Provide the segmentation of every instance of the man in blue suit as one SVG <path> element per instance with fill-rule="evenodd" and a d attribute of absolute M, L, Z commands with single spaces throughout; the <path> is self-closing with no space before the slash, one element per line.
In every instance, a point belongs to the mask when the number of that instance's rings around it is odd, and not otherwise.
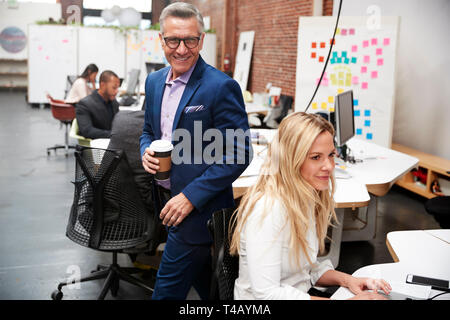
<path fill-rule="evenodd" d="M 152 141 L 160 139 L 171 141 L 174 146 L 172 154 L 172 167 L 169 179 L 158 183 L 157 192 L 164 200 L 161 206 L 160 216 L 168 231 L 168 237 L 157 275 L 153 299 L 185 299 L 191 286 L 195 288 L 202 299 L 208 298 L 211 273 L 211 247 L 212 239 L 207 228 L 207 222 L 215 211 L 234 206 L 232 182 L 239 177 L 251 161 L 251 146 L 248 134 L 249 126 L 241 89 L 236 81 L 204 62 L 199 53 L 202 48 L 204 36 L 202 16 L 194 6 L 186 3 L 178 2 L 167 6 L 162 12 L 160 18 L 161 32 L 159 36 L 167 60 L 171 66 L 149 75 L 146 80 L 146 102 L 145 121 L 140 143 L 143 167 L 146 171 L 154 175 L 159 168 L 159 161 L 154 157 L 154 152 L 148 148 Z M 212 149 L 207 147 L 212 143 L 223 148 L 215 148 L 211 155 L 216 160 L 212 163 L 203 156 Z M 213 142 L 210 132 L 215 133 Z M 240 136 L 236 139 L 230 133 Z M 176 148 L 181 143 L 184 148 Z M 183 161 L 175 161 L 177 157 Z"/>

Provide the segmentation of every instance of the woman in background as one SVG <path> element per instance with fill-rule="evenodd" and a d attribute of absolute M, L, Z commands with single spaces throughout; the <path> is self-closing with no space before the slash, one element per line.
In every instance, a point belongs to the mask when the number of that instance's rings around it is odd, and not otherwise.
<path fill-rule="evenodd" d="M 85 69 L 81 75 L 74 82 L 65 100 L 66 103 L 74 104 L 79 102 L 83 98 L 89 95 L 96 89 L 95 85 L 96 77 L 98 73 L 98 67 L 94 64 L 89 64 Z M 92 88 L 87 84 L 91 82 Z"/>
<path fill-rule="evenodd" d="M 326 299 L 310 295 L 312 286 L 344 286 L 356 295 L 353 299 L 386 299 L 375 291 L 379 289 L 389 294 L 391 287 L 386 281 L 378 279 L 359 278 L 334 270 L 329 259 L 318 263 L 317 254 L 324 249 L 327 230 L 332 220 L 336 220 L 333 197 L 335 189 L 334 170 L 334 157 L 336 152 L 334 144 L 334 127 L 320 116 L 301 112 L 293 114 L 283 119 L 275 136 L 268 149 L 268 154 L 257 181 L 242 199 L 236 212 L 235 227 L 230 246 L 230 254 L 239 254 L 239 276 L 236 280 L 234 290 L 234 299 L 260 299 L 293 300 Z M 367 289 L 376 290 L 373 292 L 363 291 Z"/>

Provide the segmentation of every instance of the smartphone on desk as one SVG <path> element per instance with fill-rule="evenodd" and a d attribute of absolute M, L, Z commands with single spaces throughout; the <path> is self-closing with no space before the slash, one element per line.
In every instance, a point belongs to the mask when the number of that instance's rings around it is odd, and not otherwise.
<path fill-rule="evenodd" d="M 449 291 L 450 290 L 449 281 L 445 280 L 426 277 L 409 274 L 408 274 L 406 279 L 406 283 L 414 284 L 431 286 L 434 289 L 438 290 Z"/>

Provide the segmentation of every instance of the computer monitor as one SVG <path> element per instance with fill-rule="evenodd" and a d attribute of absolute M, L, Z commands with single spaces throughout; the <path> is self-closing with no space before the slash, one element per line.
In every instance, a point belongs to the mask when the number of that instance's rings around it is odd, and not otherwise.
<path fill-rule="evenodd" d="M 138 69 L 132 69 L 129 74 L 129 76 L 127 80 L 127 85 L 126 94 L 131 96 L 132 95 L 136 94 L 136 89 L 139 84 L 139 80 L 140 70 Z"/>
<path fill-rule="evenodd" d="M 334 116 L 335 118 L 336 142 L 338 147 L 344 146 L 347 141 L 354 136 L 355 132 L 354 115 L 353 94 L 352 90 L 350 90 L 337 95 L 335 101 L 335 112 Z"/>

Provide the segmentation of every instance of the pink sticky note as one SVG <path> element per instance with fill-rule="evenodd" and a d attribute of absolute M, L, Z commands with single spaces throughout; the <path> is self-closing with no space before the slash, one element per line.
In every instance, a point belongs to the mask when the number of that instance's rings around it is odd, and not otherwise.
<path fill-rule="evenodd" d="M 362 82 L 362 89 L 367 89 L 368 87 L 368 83 L 366 82 Z"/>
<path fill-rule="evenodd" d="M 358 76 L 353 76 L 352 79 L 352 84 L 358 84 L 359 83 L 359 79 Z"/>
<path fill-rule="evenodd" d="M 377 58 L 377 64 L 378 66 L 382 66 L 384 62 L 383 58 L 379 58 L 378 60 Z"/>
<path fill-rule="evenodd" d="M 371 44 L 373 45 L 377 45 L 377 39 L 376 38 L 372 38 L 371 40 Z"/>
<path fill-rule="evenodd" d="M 385 45 L 385 46 L 390 44 L 390 39 L 388 38 L 384 38 L 383 45 Z"/>
<path fill-rule="evenodd" d="M 382 55 L 382 48 L 377 48 L 376 51 L 376 55 Z"/>
<path fill-rule="evenodd" d="M 329 82 L 329 80 L 327 79 L 322 79 L 322 85 L 324 86 L 328 86 Z"/>
<path fill-rule="evenodd" d="M 349 29 L 349 33 L 350 35 L 354 35 L 355 34 L 355 30 L 356 29 L 353 28 Z"/>
<path fill-rule="evenodd" d="M 364 55 L 364 61 L 363 59 L 364 63 L 370 63 L 370 56 L 366 55 L 365 57 Z"/>
<path fill-rule="evenodd" d="M 357 52 L 357 45 L 353 45 L 351 48 L 352 53 L 353 52 Z"/>
<path fill-rule="evenodd" d="M 369 46 L 369 42 L 370 41 L 366 40 L 364 41 L 363 42 L 363 46 L 364 48 Z"/>
<path fill-rule="evenodd" d="M 48 60 L 51 58 L 48 56 L 46 56 L 45 59 Z"/>
<path fill-rule="evenodd" d="M 63 39 L 62 42 L 64 43 L 68 43 L 69 42 L 68 39 Z"/>
<path fill-rule="evenodd" d="M 371 78 L 377 78 L 378 75 L 377 71 L 372 71 L 371 74 Z"/>
<path fill-rule="evenodd" d="M 39 45 L 38 47 L 38 51 L 41 51 L 42 50 L 42 46 Z"/>
<path fill-rule="evenodd" d="M 347 29 L 341 29 L 341 35 L 345 36 L 346 34 L 347 36 Z"/>
<path fill-rule="evenodd" d="M 362 66 L 361 69 L 361 73 L 366 73 L 367 71 L 367 67 L 366 66 Z"/>

